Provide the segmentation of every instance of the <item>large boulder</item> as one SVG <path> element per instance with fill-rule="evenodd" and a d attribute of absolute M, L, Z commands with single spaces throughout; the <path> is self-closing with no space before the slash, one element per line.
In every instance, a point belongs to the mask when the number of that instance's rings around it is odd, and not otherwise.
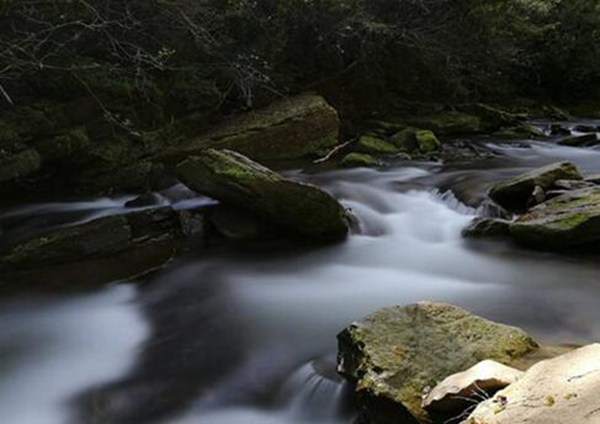
<path fill-rule="evenodd" d="M 489 359 L 504 364 L 509 364 L 538 348 L 536 342 L 520 329 L 491 322 L 452 305 L 441 303 L 424 302 L 404 307 L 393 307 L 382 309 L 361 321 L 346 328 L 338 337 L 339 344 L 338 371 L 356 384 L 356 389 L 362 399 L 381 399 L 395 403 L 396 422 L 403 422 L 408 411 L 414 419 L 425 423 L 430 421 L 429 415 L 422 407 L 422 397 L 425 391 L 452 374 L 466 370 L 481 361 Z"/>
<path fill-rule="evenodd" d="M 109 281 L 122 278 L 128 278 L 147 271 L 161 265 L 173 257 L 186 236 L 198 240 L 204 237 L 203 231 L 199 231 L 197 225 L 190 231 L 189 219 L 182 219 L 177 212 L 169 207 L 161 207 L 124 214 L 104 217 L 76 225 L 57 228 L 43 234 L 21 242 L 0 258 L 0 280 L 5 276 L 7 281 L 25 281 L 53 285 L 67 285 L 71 281 L 80 283 Z M 55 281 L 49 276 L 54 272 L 61 277 Z"/>
<path fill-rule="evenodd" d="M 421 129 L 433 131 L 436 134 L 444 135 L 455 134 L 469 134 L 482 132 L 483 128 L 482 119 L 478 116 L 471 114 L 461 112 L 447 111 L 432 115 L 415 117 L 406 119 L 407 124 Z"/>
<path fill-rule="evenodd" d="M 600 408 L 598 404 L 598 393 L 600 393 L 600 374 L 598 366 L 600 359 L 600 344 L 593 344 L 559 357 L 536 364 L 519 380 L 498 393 L 492 398 L 480 404 L 463 424 L 591 424 L 600 422 Z"/>
<path fill-rule="evenodd" d="M 181 181 L 193 190 L 221 201 L 225 204 L 234 205 L 251 211 L 271 222 L 275 223 L 294 233 L 317 240 L 330 241 L 343 239 L 348 233 L 348 214 L 345 208 L 334 198 L 324 191 L 314 186 L 289 180 L 242 155 L 232 151 L 210 149 L 179 164 L 177 168 L 177 174 Z"/>
<path fill-rule="evenodd" d="M 577 168 L 572 163 L 564 161 L 552 164 L 526 173 L 509 180 L 498 183 L 490 189 L 489 196 L 499 205 L 511 212 L 517 212 L 525 210 L 537 186 L 545 191 L 553 187 L 554 183 L 559 180 L 582 180 L 582 177 Z"/>
<path fill-rule="evenodd" d="M 510 236 L 521 244 L 531 247 L 544 249 L 565 250 L 577 248 L 598 247 L 600 243 L 600 187 L 593 187 L 568 192 L 534 207 L 510 225 Z"/>
<path fill-rule="evenodd" d="M 316 154 L 323 149 L 335 146 L 338 141 L 340 122 L 337 112 L 320 96 L 307 94 L 285 99 L 268 107 L 239 116 L 211 131 L 194 139 L 183 141 L 159 155 L 160 159 L 176 162 L 192 155 L 196 155 L 209 148 L 233 150 L 258 161 L 290 159 Z"/>

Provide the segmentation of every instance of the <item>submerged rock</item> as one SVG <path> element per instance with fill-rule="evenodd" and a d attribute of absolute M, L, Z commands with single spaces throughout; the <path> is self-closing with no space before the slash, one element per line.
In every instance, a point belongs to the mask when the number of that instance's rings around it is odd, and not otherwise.
<path fill-rule="evenodd" d="M 491 399 L 481 403 L 463 424 L 588 424 L 600 422 L 600 408 L 598 404 L 598 393 L 600 393 L 600 374 L 598 366 L 600 359 L 600 344 L 593 344 L 559 357 L 536 364 L 519 380 L 498 393 Z"/>
<path fill-rule="evenodd" d="M 600 246 L 600 187 L 571 191 L 545 202 L 533 208 L 510 225 L 510 235 L 519 243 L 534 248 L 558 250 L 565 250 L 582 247 Z"/>
<path fill-rule="evenodd" d="M 390 422 L 402 422 L 407 413 L 421 422 L 429 422 L 429 416 L 422 407 L 422 396 L 425 391 L 452 374 L 466 370 L 483 360 L 489 359 L 508 364 L 538 348 L 536 342 L 520 329 L 491 322 L 452 305 L 441 303 L 424 302 L 404 307 L 394 307 L 381 309 L 363 320 L 348 327 L 339 336 L 338 371 L 356 384 L 356 391 L 369 405 L 374 399 L 385 402 L 394 402 L 396 408 L 390 408 Z"/>
<path fill-rule="evenodd" d="M 561 145 L 575 147 L 586 147 L 596 145 L 599 141 L 597 135 L 594 133 L 590 134 L 585 134 L 585 135 L 569 137 L 561 140 L 559 143 Z"/>
<path fill-rule="evenodd" d="M 553 164 L 531 171 L 512 179 L 498 183 L 490 189 L 489 196 L 498 204 L 507 210 L 513 212 L 517 212 L 525 210 L 534 191 L 537 186 L 546 191 L 552 188 L 555 182 L 559 180 L 583 180 L 582 176 L 573 164 L 565 161 Z"/>
<path fill-rule="evenodd" d="M 338 141 L 340 122 L 337 112 L 320 96 L 307 94 L 293 97 L 277 102 L 266 108 L 239 116 L 204 135 L 180 143 L 166 152 L 159 154 L 160 158 L 175 163 L 190 156 L 198 154 L 209 148 L 234 150 L 255 160 L 269 160 L 292 159 L 315 154 L 322 149 L 334 146 Z"/>
<path fill-rule="evenodd" d="M 344 207 L 333 197 L 324 191 L 312 185 L 295 182 L 282 176 L 236 152 L 210 149 L 195 157 L 189 158 L 177 167 L 177 173 L 182 182 L 195 191 L 209 196 L 221 201 L 225 204 L 238 206 L 251 211 L 264 218 L 289 230 L 290 232 L 321 241 L 330 241 L 343 239 L 349 231 L 348 214 Z"/>
<path fill-rule="evenodd" d="M 474 403 L 482 400 L 482 398 L 505 388 L 519 379 L 525 373 L 514 368 L 489 360 L 485 360 L 465 371 L 449 376 L 436 386 L 423 400 L 423 408 L 429 411 L 444 413 L 462 412 Z"/>

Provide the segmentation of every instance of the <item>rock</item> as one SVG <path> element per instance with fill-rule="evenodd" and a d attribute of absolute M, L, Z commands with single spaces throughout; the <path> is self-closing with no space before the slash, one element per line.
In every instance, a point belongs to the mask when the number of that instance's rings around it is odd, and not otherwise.
<path fill-rule="evenodd" d="M 368 154 L 393 154 L 398 153 L 398 148 L 392 144 L 384 140 L 375 137 L 369 136 L 362 136 L 358 141 L 356 145 L 356 150 L 361 153 Z"/>
<path fill-rule="evenodd" d="M 292 159 L 315 154 L 321 149 L 334 147 L 338 141 L 340 123 L 337 112 L 320 96 L 306 94 L 290 98 L 277 102 L 266 108 L 242 115 L 197 138 L 181 142 L 166 151 L 159 154 L 158 158 L 172 163 L 176 163 L 190 156 L 196 155 L 209 148 L 233 150 L 258 161 L 271 160 Z"/>
<path fill-rule="evenodd" d="M 576 190 L 593 187 L 595 185 L 589 181 L 581 180 L 557 180 L 554 184 L 554 188 L 557 189 L 568 190 L 566 191 Z M 540 203 L 542 202 L 537 202 Z"/>
<path fill-rule="evenodd" d="M 465 371 L 449 376 L 436 386 L 423 400 L 423 408 L 431 412 L 446 413 L 461 412 L 465 410 L 475 402 L 480 401 L 482 396 L 491 395 L 515 382 L 525 374 L 523 372 L 491 360 L 486 360 Z M 471 403 L 466 399 L 472 399 Z"/>
<path fill-rule="evenodd" d="M 478 116 L 460 112 L 449 111 L 433 115 L 410 118 L 406 120 L 407 124 L 418 128 L 432 131 L 436 134 L 444 135 L 457 134 L 469 134 L 483 132 L 482 123 L 482 119 Z"/>
<path fill-rule="evenodd" d="M 211 210 L 210 217 L 210 221 L 219 233 L 223 236 L 231 240 L 242 241 L 256 240 L 262 238 L 268 232 L 266 223 L 259 217 L 248 211 L 223 205 L 219 205 Z"/>
<path fill-rule="evenodd" d="M 551 135 L 569 136 L 571 135 L 571 131 L 569 129 L 558 123 L 551 124 L 550 131 Z"/>
<path fill-rule="evenodd" d="M 193 190 L 221 201 L 225 204 L 238 206 L 249 210 L 266 219 L 287 229 L 293 233 L 317 240 L 330 241 L 343 239 L 349 233 L 348 213 L 338 201 L 326 192 L 312 185 L 300 183 L 287 179 L 240 154 L 226 150 L 220 151 L 211 149 L 195 157 L 190 158 L 177 166 L 177 174 L 181 181 Z"/>
<path fill-rule="evenodd" d="M 505 237 L 509 235 L 510 229 L 510 222 L 505 220 L 494 218 L 476 218 L 463 232 L 463 236 L 472 238 L 489 237 Z"/>
<path fill-rule="evenodd" d="M 416 137 L 416 133 L 421 130 L 415 128 L 409 127 L 411 128 L 406 128 L 394 134 L 391 138 L 391 142 L 398 148 L 405 151 L 410 152 L 416 150 L 419 146 Z"/>
<path fill-rule="evenodd" d="M 428 130 L 423 130 L 415 132 L 415 138 L 417 142 L 420 151 L 424 153 L 429 153 L 437 151 L 441 149 L 441 142 L 437 138 L 433 132 Z"/>
<path fill-rule="evenodd" d="M 34 149 L 18 143 L 7 146 L 0 146 L 0 183 L 11 182 L 31 175 L 35 173 L 40 169 L 42 161 L 40 154 Z"/>
<path fill-rule="evenodd" d="M 185 248 L 188 250 L 194 250 L 204 247 L 206 239 L 206 218 L 203 210 L 183 210 L 178 212 L 179 222 L 182 234 L 185 240 Z"/>
<path fill-rule="evenodd" d="M 498 183 L 490 189 L 489 195 L 495 202 L 509 211 L 516 212 L 526 209 L 528 202 L 531 197 L 536 186 L 538 186 L 545 190 L 551 189 L 557 180 L 581 180 L 582 178 L 577 169 L 571 162 L 559 162 L 529 172 L 512 179 Z"/>
<path fill-rule="evenodd" d="M 599 132 L 599 130 L 597 126 L 587 125 L 576 125 L 573 129 L 574 131 L 582 133 L 594 133 Z"/>
<path fill-rule="evenodd" d="M 173 254 L 180 234 L 176 213 L 169 207 L 162 208 L 100 218 L 80 225 L 58 228 L 40 236 L 20 244 L 4 257 L 0 258 L 0 269 L 9 271 L 38 268 L 102 258 L 118 258 L 122 261 L 126 261 L 128 252 L 138 251 L 149 248 L 165 250 L 170 258 Z"/>
<path fill-rule="evenodd" d="M 593 184 L 596 185 L 600 184 L 600 174 L 593 174 L 585 177 L 585 181 Z"/>
<path fill-rule="evenodd" d="M 593 344 L 559 357 L 538 363 L 526 372 L 519 380 L 497 394 L 491 399 L 480 404 L 463 424 L 590 424 L 600 422 L 600 409 L 598 405 L 598 393 L 600 393 L 600 374 L 598 366 L 600 359 L 600 344 Z"/>
<path fill-rule="evenodd" d="M 428 414 L 422 407 L 422 395 L 427 387 L 433 387 L 440 381 L 451 375 L 469 368 L 483 360 L 489 359 L 507 364 L 535 350 L 538 346 L 528 335 L 518 328 L 497 324 L 471 314 L 463 309 L 444 303 L 425 302 L 403 307 L 394 307 L 381 309 L 360 322 L 352 324 L 339 335 L 338 371 L 356 384 L 356 390 L 362 398 L 381 399 L 396 402 L 397 422 L 402 422 L 407 411 L 421 422 L 429 422 Z"/>
<path fill-rule="evenodd" d="M 598 136 L 594 133 L 592 134 L 587 134 L 579 136 L 576 136 L 565 138 L 559 141 L 558 144 L 566 146 L 577 147 L 585 147 L 592 146 L 598 144 Z"/>
<path fill-rule="evenodd" d="M 382 162 L 369 155 L 365 154 L 357 153 L 350 153 L 343 158 L 340 163 L 342 167 L 352 168 L 353 167 L 377 167 L 382 165 Z"/>
<path fill-rule="evenodd" d="M 547 201 L 533 208 L 510 225 L 510 236 L 525 246 L 547 250 L 566 250 L 600 245 L 600 187 L 579 190 L 571 191 Z"/>
<path fill-rule="evenodd" d="M 536 138 L 543 138 L 547 136 L 543 131 L 536 127 L 528 124 L 520 124 L 520 125 L 503 129 L 494 133 L 493 136 L 498 138 L 507 139 L 518 139 L 523 138 L 527 139 Z"/>
<path fill-rule="evenodd" d="M 546 195 L 545 191 L 542 187 L 538 186 L 536 186 L 533 191 L 532 195 L 530 199 L 529 205 L 534 206 L 543 202 L 546 200 Z"/>
<path fill-rule="evenodd" d="M 156 193 L 146 193 L 136 197 L 136 198 L 125 203 L 125 207 L 132 208 L 140 208 L 153 206 L 157 206 L 164 202 L 162 196 Z"/>
<path fill-rule="evenodd" d="M 34 144 L 36 149 L 45 161 L 53 161 L 65 159 L 91 146 L 91 144 L 85 128 L 83 127 L 78 127 L 68 131 L 61 135 L 47 139 L 37 140 Z"/>

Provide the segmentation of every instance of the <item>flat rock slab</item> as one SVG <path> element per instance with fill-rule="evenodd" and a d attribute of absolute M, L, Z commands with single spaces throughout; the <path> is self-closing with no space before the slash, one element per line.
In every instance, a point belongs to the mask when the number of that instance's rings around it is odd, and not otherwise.
<path fill-rule="evenodd" d="M 480 404 L 463 424 L 600 424 L 600 344 L 593 344 L 559 357 L 536 364 L 518 381 L 498 393 L 491 399 Z"/>
<path fill-rule="evenodd" d="M 515 178 L 498 183 L 490 189 L 489 196 L 499 205 L 509 211 L 514 212 L 524 211 L 527 207 L 530 199 L 537 186 L 546 191 L 553 187 L 554 183 L 559 180 L 581 180 L 583 179 L 577 168 L 570 162 L 565 161 L 552 164 L 526 173 Z"/>
<path fill-rule="evenodd" d="M 426 302 L 403 307 L 394 307 L 381 309 L 363 320 L 348 327 L 339 336 L 338 371 L 356 384 L 356 389 L 359 395 L 396 402 L 399 413 L 409 412 L 413 417 L 421 422 L 430 422 L 429 414 L 422 408 L 422 397 L 426 388 L 431 388 L 447 377 L 470 368 L 483 360 L 490 359 L 503 364 L 508 364 L 538 348 L 536 342 L 521 329 L 491 322 L 450 304 Z"/>
<path fill-rule="evenodd" d="M 349 223 L 348 212 L 336 199 L 326 192 L 314 186 L 289 180 L 242 155 L 232 151 L 211 149 L 181 163 L 177 168 L 177 174 L 181 181 L 193 190 L 223 202 L 224 204 L 237 206 L 253 212 L 270 222 L 275 223 L 293 233 L 309 238 L 322 241 L 333 241 L 343 239 L 349 231 Z"/>

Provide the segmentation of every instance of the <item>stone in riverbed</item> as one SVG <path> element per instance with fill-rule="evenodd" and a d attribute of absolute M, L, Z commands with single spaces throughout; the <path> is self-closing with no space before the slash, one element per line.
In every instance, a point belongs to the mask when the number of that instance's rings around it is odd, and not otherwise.
<path fill-rule="evenodd" d="M 476 218 L 467 228 L 463 230 L 463 236 L 472 238 L 489 237 L 505 237 L 510 235 L 510 221 L 496 218 Z"/>
<path fill-rule="evenodd" d="M 529 247 L 556 250 L 567 250 L 577 248 L 597 248 L 600 244 L 600 187 L 595 187 L 571 191 L 545 202 L 533 208 L 510 225 L 510 236 L 519 243 Z"/>
<path fill-rule="evenodd" d="M 340 164 L 343 167 L 349 168 L 356 167 L 374 167 L 381 166 L 382 162 L 367 154 L 357 153 L 350 153 L 343 158 Z"/>
<path fill-rule="evenodd" d="M 597 135 L 594 133 L 589 134 L 585 134 L 585 135 L 569 137 L 561 140 L 558 144 L 566 146 L 575 147 L 587 147 L 595 145 L 599 142 Z"/>
<path fill-rule="evenodd" d="M 600 393 L 600 374 L 598 365 L 600 361 L 600 344 L 593 344 L 556 358 L 538 363 L 530 369 L 517 381 L 498 393 L 492 398 L 480 404 L 463 424 L 596 424 L 600 422 L 600 408 L 598 402 L 598 393 Z"/>
<path fill-rule="evenodd" d="M 321 241 L 333 241 L 345 238 L 349 230 L 349 219 L 347 210 L 331 195 L 314 186 L 289 180 L 242 155 L 231 151 L 210 149 L 195 157 L 190 158 L 178 165 L 177 174 L 181 181 L 193 190 L 221 201 L 225 204 L 241 207 L 253 212 L 270 222 L 277 224 L 293 233 Z"/>
<path fill-rule="evenodd" d="M 482 397 L 491 395 L 515 382 L 525 374 L 521 371 L 490 360 L 486 360 L 465 371 L 449 376 L 436 386 L 423 400 L 423 408 L 429 411 L 441 413 L 460 413 L 477 401 L 481 401 Z"/>
<path fill-rule="evenodd" d="M 491 322 L 452 305 L 441 303 L 425 302 L 404 307 L 394 307 L 381 309 L 365 319 L 346 328 L 339 336 L 338 371 L 355 383 L 358 394 L 365 399 L 380 399 L 394 402 L 398 422 L 405 418 L 407 413 L 421 422 L 429 422 L 430 418 L 422 406 L 422 395 L 426 388 L 435 386 L 438 382 L 451 375 L 465 370 L 483 360 L 489 359 L 508 364 L 539 348 L 536 342 L 520 329 Z"/>
<path fill-rule="evenodd" d="M 322 149 L 334 147 L 338 141 L 340 122 L 337 112 L 321 96 L 306 94 L 289 98 L 275 103 L 265 108 L 239 116 L 211 131 L 194 139 L 183 141 L 165 152 L 159 154 L 158 158 L 167 162 L 176 163 L 190 156 L 196 155 L 209 148 L 233 150 L 258 161 L 292 159 L 315 154 Z"/>
<path fill-rule="evenodd" d="M 441 149 L 441 143 L 432 131 L 426 130 L 422 130 L 415 133 L 415 138 L 417 142 L 420 151 L 424 153 L 431 153 L 437 151 Z"/>
<path fill-rule="evenodd" d="M 511 212 L 517 212 L 525 210 L 537 185 L 545 191 L 551 189 L 557 180 L 582 180 L 583 178 L 575 166 L 569 162 L 559 162 L 529 172 L 512 179 L 495 184 L 490 190 L 489 195 L 496 203 Z"/>
<path fill-rule="evenodd" d="M 369 136 L 362 136 L 358 141 L 356 147 L 356 151 L 360 153 L 367 154 L 394 154 L 399 152 L 398 148 L 392 144 L 384 140 L 375 137 Z"/>

